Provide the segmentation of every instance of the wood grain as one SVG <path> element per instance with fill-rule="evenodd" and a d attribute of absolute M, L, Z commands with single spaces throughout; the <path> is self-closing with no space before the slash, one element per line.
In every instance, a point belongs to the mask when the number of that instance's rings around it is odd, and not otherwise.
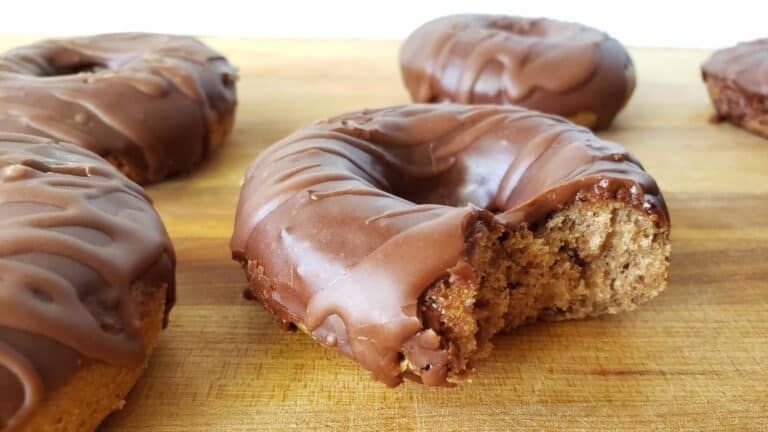
<path fill-rule="evenodd" d="M 266 146 L 309 121 L 350 110 L 407 102 L 397 63 L 398 42 L 237 40 L 208 41 L 240 67 L 239 106 L 236 128 L 229 142 L 197 174 L 149 188 L 179 252 L 179 301 L 149 369 L 130 396 L 126 408 L 108 419 L 101 431 L 165 431 L 360 430 L 395 431 L 502 430 L 768 430 L 768 141 L 726 124 L 708 124 L 711 109 L 697 69 L 707 52 L 664 49 L 632 49 L 639 76 L 637 92 L 612 129 L 600 135 L 626 145 L 657 179 L 669 203 L 672 219 L 673 254 L 669 289 L 658 298 L 634 313 L 586 321 L 533 325 L 498 338 L 493 356 L 477 365 L 472 381 L 454 389 L 428 388 L 407 384 L 392 390 L 372 380 L 349 361 L 315 344 L 304 335 L 281 332 L 262 308 L 241 298 L 245 283 L 243 272 L 229 257 L 228 243 L 241 176 L 250 160 Z M 34 39 L 5 38 L 0 43 L 4 48 Z"/>

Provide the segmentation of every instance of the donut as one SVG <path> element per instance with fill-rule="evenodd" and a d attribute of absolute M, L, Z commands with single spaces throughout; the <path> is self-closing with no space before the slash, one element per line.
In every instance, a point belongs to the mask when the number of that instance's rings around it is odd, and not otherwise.
<path fill-rule="evenodd" d="M 0 136 L 0 430 L 7 432 L 92 431 L 109 412 L 121 407 L 125 396 L 143 370 L 174 300 L 175 262 L 174 250 L 162 223 L 142 189 L 105 160 L 93 153 L 71 144 L 60 143 L 42 137 L 2 132 Z"/>
<path fill-rule="evenodd" d="M 107 159 L 133 180 L 141 184 L 156 182 L 175 175 L 188 173 L 220 145 L 232 128 L 236 103 L 235 88 L 236 71 L 224 57 L 195 39 L 189 37 L 130 33 L 45 41 L 13 49 L 0 55 L 0 131 L 33 135 L 76 144 Z"/>
<path fill-rule="evenodd" d="M 629 310 L 657 295 L 666 285 L 670 248 L 670 219 L 658 184 L 626 150 L 564 119 L 517 107 L 494 105 L 416 104 L 346 114 L 310 125 L 267 148 L 249 167 L 240 194 L 231 246 L 233 257 L 243 265 L 249 284 L 247 295 L 260 301 L 284 328 L 299 328 L 321 343 L 355 360 L 376 378 L 394 387 L 406 377 L 427 385 L 450 385 L 464 378 L 474 361 L 489 354 L 493 335 L 538 320 L 564 320 Z"/>
<path fill-rule="evenodd" d="M 710 56 L 702 66 L 702 77 L 716 111 L 715 121 L 726 120 L 756 134 L 768 137 L 768 39 L 760 39 L 717 51 Z"/>
<path fill-rule="evenodd" d="M 479 104 L 511 104 L 566 117 L 579 124 L 595 129 L 606 129 L 629 99 L 635 87 L 635 74 L 632 60 L 622 45 L 604 32 L 580 24 L 541 18 L 536 19 L 494 15 L 454 15 L 436 19 L 423 25 L 412 33 L 403 44 L 400 55 L 402 77 L 413 101 L 422 103 L 446 101 Z"/>

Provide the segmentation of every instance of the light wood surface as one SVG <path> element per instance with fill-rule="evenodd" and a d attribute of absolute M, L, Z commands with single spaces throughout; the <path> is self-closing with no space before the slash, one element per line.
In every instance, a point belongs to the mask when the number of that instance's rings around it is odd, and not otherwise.
<path fill-rule="evenodd" d="M 306 430 L 401 431 L 508 430 L 768 430 L 768 141 L 726 124 L 708 124 L 711 109 L 698 69 L 707 52 L 664 49 L 632 49 L 639 77 L 637 90 L 612 129 L 600 135 L 628 146 L 657 180 L 671 209 L 673 254 L 668 291 L 636 312 L 599 319 L 529 326 L 497 339 L 494 354 L 477 365 L 472 381 L 453 389 L 423 387 L 408 383 L 392 390 L 375 381 L 348 360 L 312 342 L 307 336 L 280 331 L 260 305 L 241 299 L 245 274 L 230 258 L 228 244 L 240 180 L 249 161 L 266 146 L 307 122 L 350 110 L 409 102 L 399 77 L 396 42 L 223 40 L 207 40 L 240 67 L 239 104 L 236 127 L 226 146 L 194 175 L 149 188 L 178 251 L 178 302 L 147 373 L 129 397 L 126 408 L 105 421 L 102 431 L 217 431 Z M 0 41 L 4 47 L 34 39 Z"/>

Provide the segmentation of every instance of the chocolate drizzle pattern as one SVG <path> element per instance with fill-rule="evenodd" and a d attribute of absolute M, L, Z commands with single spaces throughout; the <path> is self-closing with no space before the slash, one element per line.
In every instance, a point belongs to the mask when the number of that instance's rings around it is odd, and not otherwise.
<path fill-rule="evenodd" d="M 425 330 L 417 313 L 417 302 L 422 293 L 466 255 L 466 240 L 475 221 L 492 217 L 511 226 L 534 224 L 576 200 L 618 199 L 643 210 L 661 225 L 668 224 L 668 212 L 656 183 L 626 150 L 560 118 L 514 107 L 440 104 L 405 106 L 355 112 L 313 124 L 270 146 L 251 164 L 242 187 L 231 245 L 234 258 L 243 263 L 259 298 L 287 327 L 292 323 L 307 329 L 318 340 L 355 359 L 378 379 L 394 386 L 401 381 L 400 351 L 414 351 L 440 365 L 439 337 L 432 330 Z M 425 381 L 437 385 L 445 380 L 445 371 L 435 367 Z"/>
<path fill-rule="evenodd" d="M 0 131 L 30 134 L 73 143 L 101 155 L 120 167 L 134 180 L 140 183 L 154 182 L 173 175 L 190 172 L 230 131 L 236 101 L 235 88 L 236 70 L 222 56 L 194 38 L 162 35 L 126 33 L 58 40 L 49 40 L 17 48 L 0 55 Z"/>
<path fill-rule="evenodd" d="M 715 52 L 702 66 L 703 73 L 720 77 L 732 85 L 740 89 L 757 95 L 768 96 L 768 39 L 760 39 L 749 42 L 741 43 L 736 46 Z"/>
<path fill-rule="evenodd" d="M 401 53 L 401 65 L 404 81 L 414 102 L 451 102 L 486 104 L 513 104 L 549 113 L 567 116 L 595 114 L 595 128 L 607 128 L 634 90 L 634 70 L 631 59 L 620 43 L 603 32 L 578 24 L 552 20 L 488 15 L 456 15 L 444 17 L 428 22 L 414 32 L 404 43 Z"/>
<path fill-rule="evenodd" d="M 54 389 L 76 370 L 84 357 L 124 367 L 137 367 L 144 362 L 145 350 L 137 328 L 144 298 L 137 290 L 167 287 L 167 309 L 174 303 L 174 251 L 164 226 L 141 188 L 100 157 L 69 144 L 62 144 L 37 136 L 0 133 L 0 312 L 0 430 L 12 430 L 33 413 L 47 391 Z"/>

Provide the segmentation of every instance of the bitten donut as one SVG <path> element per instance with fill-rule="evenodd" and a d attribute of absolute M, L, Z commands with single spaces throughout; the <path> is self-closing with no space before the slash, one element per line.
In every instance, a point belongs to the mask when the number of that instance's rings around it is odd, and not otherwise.
<path fill-rule="evenodd" d="M 635 87 L 635 73 L 631 58 L 619 42 L 601 31 L 580 24 L 543 19 L 487 15 L 454 15 L 440 18 L 424 24 L 408 37 L 402 47 L 400 59 L 404 82 L 414 102 L 439 102 L 448 101 L 479 104 L 512 104 L 566 117 L 575 122 L 594 129 L 606 129 L 630 97 Z"/>
<path fill-rule="evenodd" d="M 702 76 L 716 111 L 716 120 L 727 120 L 752 132 L 768 137 L 768 39 L 759 39 L 715 52 L 702 66 Z"/>
<path fill-rule="evenodd" d="M 142 372 L 174 299 L 175 254 L 165 228 L 142 189 L 101 158 L 74 145 L 62 144 L 34 136 L 0 133 L 0 430 L 7 432 L 92 431 L 108 413 L 122 406 L 124 397 Z"/>
<path fill-rule="evenodd" d="M 670 251 L 668 211 L 657 184 L 625 149 L 561 118 L 515 107 L 424 104 L 349 113 L 302 129 L 266 149 L 249 167 L 240 195 L 231 247 L 235 259 L 242 263 L 251 285 L 250 291 L 286 328 L 299 327 L 318 341 L 356 360 L 376 378 L 394 386 L 407 376 L 428 385 L 446 385 L 466 375 L 471 362 L 488 354 L 494 334 L 537 320 L 562 320 L 630 310 L 658 294 L 666 285 Z"/>
<path fill-rule="evenodd" d="M 134 181 L 145 184 L 158 181 L 173 175 L 188 173 L 222 142 L 231 130 L 234 120 L 236 71 L 224 57 L 195 39 L 188 37 L 147 34 L 108 34 L 97 36 L 45 41 L 14 49 L 0 55 L 0 131 L 29 134 L 72 143 L 92 151 L 107 159 Z"/>

